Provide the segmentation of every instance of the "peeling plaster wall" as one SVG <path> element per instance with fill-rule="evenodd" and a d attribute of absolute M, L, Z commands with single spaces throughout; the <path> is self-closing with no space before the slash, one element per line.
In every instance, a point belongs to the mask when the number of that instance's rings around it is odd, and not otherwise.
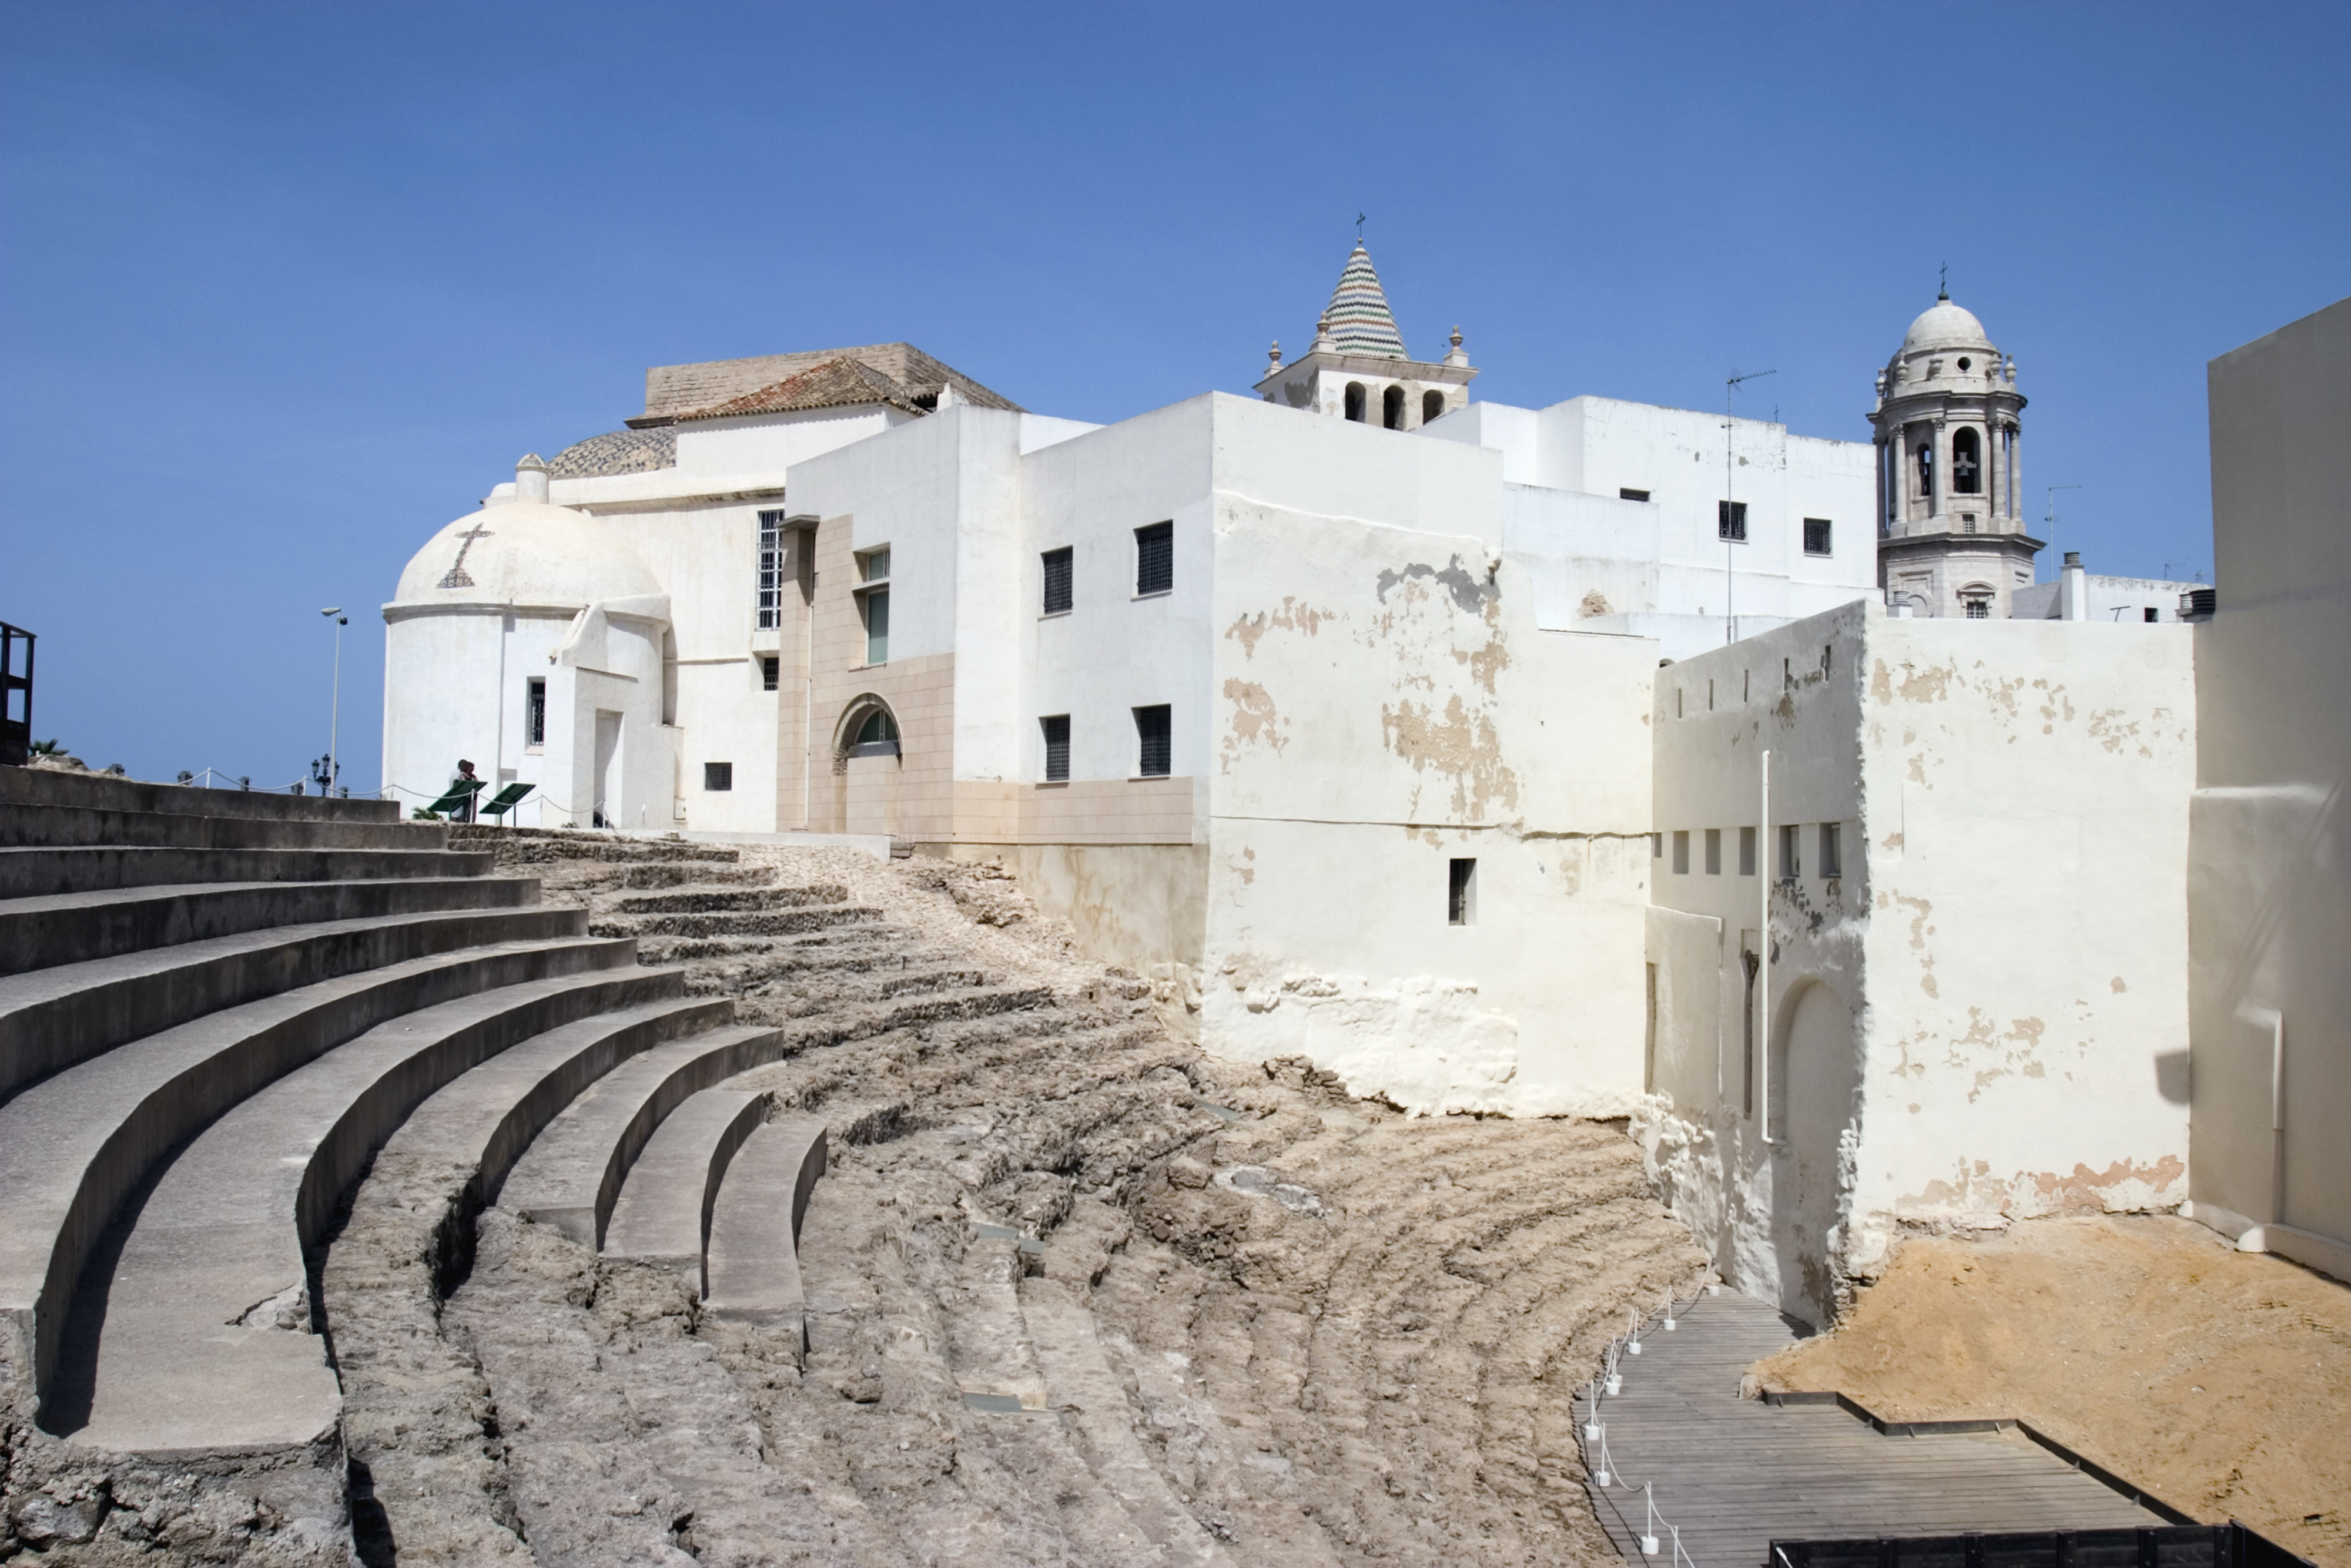
<path fill-rule="evenodd" d="M 1727 1276 L 1819 1322 L 1835 1315 L 1853 1279 L 1872 1273 L 1900 1228 L 1998 1227 L 2015 1218 L 2070 1210 L 2171 1207 L 2186 1197 L 2186 848 L 2196 713 L 2188 627 L 1896 621 L 1865 601 L 1659 672 L 1657 828 L 1692 833 L 1689 874 L 1657 876 L 1658 903 L 1726 921 L 1718 988 L 1723 1071 L 1716 1103 L 1662 1103 L 1643 1118 L 1644 1146 L 1715 1244 Z M 1746 1097 L 1744 986 L 1729 932 L 1755 926 L 1756 878 L 1737 874 L 1737 829 L 1758 821 L 1758 752 L 1771 749 L 1771 820 L 1761 847 L 1776 874 L 1781 824 L 1799 826 L 1799 874 L 1771 883 L 1768 1092 Z M 1843 876 L 1822 877 L 1820 826 L 1838 825 Z M 1724 874 L 1703 873 L 1703 832 L 1724 830 Z"/>
<path fill-rule="evenodd" d="M 2191 847 L 2195 1216 L 2231 1233 L 2260 1224 L 2256 1244 L 2348 1280 L 2351 1273 L 2351 828 L 2346 804 L 2351 761 L 2351 528 L 2346 528 L 2339 473 L 2344 433 L 2351 428 L 2351 300 L 2344 300 L 2212 361 L 2210 371 L 2216 574 L 2225 586 L 2215 620 L 2195 629 L 2201 730 Z M 2283 1100 L 2283 1127 L 2273 1133 L 2273 1104 Z M 2272 1079 L 2281 1040 L 2284 1082 Z"/>
<path fill-rule="evenodd" d="M 1353 1092 L 1384 1095 L 1415 1113 L 1624 1113 L 1638 1100 L 1643 1068 L 1639 945 L 1646 895 L 1647 700 L 1653 643 L 1539 630 L 1532 581 L 1503 556 L 1499 454 L 1325 421 L 1218 400 L 1207 964 L 1200 1018 L 1206 1044 L 1245 1060 L 1301 1053 L 1342 1074 Z M 1475 923 L 1448 925 L 1448 862 L 1477 859 Z"/>

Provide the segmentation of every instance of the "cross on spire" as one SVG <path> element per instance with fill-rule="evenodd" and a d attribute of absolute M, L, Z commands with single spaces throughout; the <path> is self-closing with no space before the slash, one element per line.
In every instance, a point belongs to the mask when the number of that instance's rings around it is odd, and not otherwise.
<path fill-rule="evenodd" d="M 1366 221 L 1366 214 L 1360 213 L 1356 221 L 1358 225 L 1358 235 L 1359 246 L 1363 241 L 1364 237 L 1363 231 L 1364 225 Z"/>
<path fill-rule="evenodd" d="M 495 536 L 477 520 L 471 528 L 455 536 L 463 541 L 459 552 L 449 570 L 435 586 L 441 589 L 453 589 L 475 586 L 474 581 L 464 570 L 464 562 L 473 542 L 477 539 Z"/>
<path fill-rule="evenodd" d="M 1941 265 L 1938 285 L 1938 301 L 1948 301 L 1949 298 L 1948 291 L 1948 262 Z"/>

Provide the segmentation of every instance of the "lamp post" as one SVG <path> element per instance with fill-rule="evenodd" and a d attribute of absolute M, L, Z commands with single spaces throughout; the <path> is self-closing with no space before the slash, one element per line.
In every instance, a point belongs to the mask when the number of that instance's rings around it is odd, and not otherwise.
<path fill-rule="evenodd" d="M 325 761 L 325 776 L 321 782 L 323 791 L 331 795 L 339 771 L 337 754 L 339 737 L 340 669 L 340 631 L 349 622 L 339 606 L 321 609 L 322 616 L 332 618 L 335 625 L 330 706 L 330 727 L 329 747 Z"/>

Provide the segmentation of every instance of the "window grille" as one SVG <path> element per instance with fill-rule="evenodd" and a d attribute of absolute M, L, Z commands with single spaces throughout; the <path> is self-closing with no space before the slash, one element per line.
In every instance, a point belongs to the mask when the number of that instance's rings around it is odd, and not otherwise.
<path fill-rule="evenodd" d="M 1747 503 L 1726 500 L 1718 503 L 1719 524 L 1718 536 L 1723 540 L 1743 542 L 1747 539 Z"/>
<path fill-rule="evenodd" d="M 1803 550 L 1807 555 L 1824 556 L 1832 554 L 1833 527 L 1830 519 L 1806 517 L 1803 521 Z"/>
<path fill-rule="evenodd" d="M 1965 601 L 1964 607 L 1965 619 L 1989 619 L 1989 604 L 1987 601 L 1978 598 L 1972 598 Z"/>
<path fill-rule="evenodd" d="M 1066 782 L 1070 777 L 1070 716 L 1065 715 L 1042 717 L 1040 721 L 1044 749 L 1044 779 L 1050 782 Z"/>
<path fill-rule="evenodd" d="M 779 689 L 779 655 L 763 655 L 760 659 L 762 689 L 772 692 Z"/>
<path fill-rule="evenodd" d="M 526 716 L 526 745 L 532 747 L 543 747 L 545 740 L 547 697 L 547 683 L 543 677 L 532 677 L 528 680 Z"/>
<path fill-rule="evenodd" d="M 704 767 L 704 788 L 705 791 L 714 792 L 732 791 L 732 762 L 705 762 Z"/>
<path fill-rule="evenodd" d="M 1043 614 L 1055 614 L 1069 612 L 1073 605 L 1073 549 L 1069 547 L 1043 553 Z"/>
<path fill-rule="evenodd" d="M 1475 923 L 1476 860 L 1472 858 L 1452 858 L 1449 862 L 1448 893 L 1448 925 L 1468 927 Z"/>
<path fill-rule="evenodd" d="M 762 510 L 758 515 L 758 591 L 757 595 L 758 628 L 773 629 L 780 625 L 783 578 L 784 510 Z"/>
<path fill-rule="evenodd" d="M 1144 777 L 1168 777 L 1172 769 L 1171 709 L 1167 705 L 1137 707 L 1133 710 L 1138 737 L 1139 757 L 1138 773 Z"/>
<path fill-rule="evenodd" d="M 1139 597 L 1172 591 L 1173 582 L 1172 522 L 1161 522 L 1135 530 L 1136 549 L 1136 592 Z"/>

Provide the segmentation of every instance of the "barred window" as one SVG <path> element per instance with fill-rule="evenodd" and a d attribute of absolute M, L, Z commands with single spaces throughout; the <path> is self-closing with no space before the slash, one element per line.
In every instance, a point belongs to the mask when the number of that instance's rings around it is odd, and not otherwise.
<path fill-rule="evenodd" d="M 1831 519 L 1806 517 L 1803 521 L 1803 550 L 1807 555 L 1826 556 L 1833 553 L 1832 545 L 1833 531 Z"/>
<path fill-rule="evenodd" d="M 763 655 L 760 659 L 762 689 L 768 691 L 777 691 L 779 686 L 779 655 Z"/>
<path fill-rule="evenodd" d="M 1055 614 L 1071 611 L 1073 603 L 1073 549 L 1067 547 L 1043 553 L 1043 614 Z"/>
<path fill-rule="evenodd" d="M 1727 500 L 1719 501 L 1719 538 L 1724 540 L 1744 542 L 1747 538 L 1747 503 Z"/>
<path fill-rule="evenodd" d="M 526 745 L 534 747 L 543 747 L 545 739 L 547 704 L 547 683 L 544 677 L 529 677 L 527 687 L 526 728 Z"/>
<path fill-rule="evenodd" d="M 783 580 L 783 540 L 785 514 L 784 510 L 762 510 L 758 515 L 757 624 L 761 630 L 779 627 Z"/>
<path fill-rule="evenodd" d="M 1070 777 L 1070 716 L 1063 715 L 1040 717 L 1044 753 L 1044 779 L 1050 782 L 1066 782 Z"/>
<path fill-rule="evenodd" d="M 705 791 L 715 792 L 732 791 L 732 762 L 705 762 L 704 766 Z"/>
<path fill-rule="evenodd" d="M 1163 522 L 1135 529 L 1136 549 L 1136 592 L 1138 597 L 1172 591 L 1173 581 L 1172 522 Z"/>
<path fill-rule="evenodd" d="M 1168 777 L 1172 769 L 1171 710 L 1167 705 L 1137 707 L 1133 710 L 1138 736 L 1139 762 L 1138 772 L 1142 777 Z"/>

